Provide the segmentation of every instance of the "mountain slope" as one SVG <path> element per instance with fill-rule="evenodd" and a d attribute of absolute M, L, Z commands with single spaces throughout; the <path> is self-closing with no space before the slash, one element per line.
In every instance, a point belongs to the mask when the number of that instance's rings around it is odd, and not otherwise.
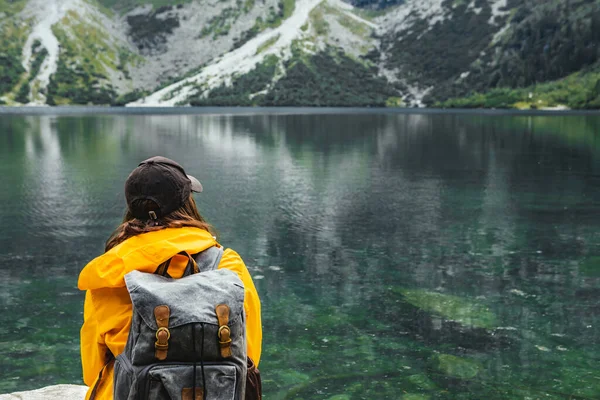
<path fill-rule="evenodd" d="M 239 104 L 262 104 L 248 101 L 258 92 L 266 92 L 281 86 L 277 81 L 287 77 L 287 73 L 299 62 L 316 67 L 320 64 L 310 63 L 312 56 L 320 55 L 321 60 L 331 58 L 332 55 L 339 58 L 341 49 L 343 58 L 358 60 L 375 47 L 375 40 L 370 36 L 376 25 L 351 13 L 352 7 L 339 1 L 305 0 L 297 0 L 294 13 L 277 28 L 270 29 L 250 40 L 242 46 L 230 52 L 205 66 L 199 73 L 162 89 L 129 105 L 134 106 L 168 106 L 189 104 L 193 98 L 196 105 L 203 104 L 215 104 L 202 99 L 211 99 L 211 90 L 218 88 L 222 91 L 234 81 L 241 79 L 246 75 L 253 75 L 270 63 L 271 71 L 261 85 L 255 87 L 255 93 L 249 92 L 239 98 Z M 354 69 L 367 69 L 366 65 L 356 60 Z M 304 101 L 295 105 L 306 105 Z M 348 102 L 342 100 L 341 105 Z"/>
<path fill-rule="evenodd" d="M 0 103 L 15 105 L 93 104 L 143 106 L 207 105 L 386 106 L 447 106 L 540 107 L 561 105 L 580 108 L 599 107 L 594 89 L 600 85 L 600 0 L 346 0 L 233 0 L 99 0 L 0 0 Z M 565 93 L 566 82 L 582 88 Z"/>
<path fill-rule="evenodd" d="M 393 69 L 401 78 L 427 92 L 423 100 L 427 104 L 498 88 L 521 88 L 563 78 L 574 72 L 582 70 L 597 63 L 600 58 L 600 0 L 551 0 L 547 1 L 527 0 L 424 0 L 419 7 L 410 8 L 408 1 L 381 19 L 382 64 L 389 69 Z"/>
<path fill-rule="evenodd" d="M 11 79 L 6 88 L 0 87 L 0 99 L 7 103 L 54 104 L 114 104 L 131 97 L 186 74 L 231 49 L 245 32 L 250 30 L 262 19 L 265 26 L 256 28 L 257 32 L 281 21 L 284 4 L 275 0 L 252 0 L 188 1 L 175 6 L 154 7 L 147 1 L 111 2 L 107 0 L 19 0 L 18 5 L 8 0 L 0 0 L 0 31 L 9 30 L 12 25 L 23 28 L 22 36 L 26 36 L 25 43 L 21 45 L 21 63 L 26 71 L 18 67 L 12 68 Z M 37 53 L 33 49 L 34 43 L 37 50 L 45 49 L 41 67 L 30 72 L 32 60 Z M 10 41 L 3 41 L 2 49 L 9 48 L 15 39 L 23 40 L 14 33 Z M 24 93 L 22 82 L 31 85 L 31 94 Z M 113 3 L 115 9 L 105 8 Z"/>

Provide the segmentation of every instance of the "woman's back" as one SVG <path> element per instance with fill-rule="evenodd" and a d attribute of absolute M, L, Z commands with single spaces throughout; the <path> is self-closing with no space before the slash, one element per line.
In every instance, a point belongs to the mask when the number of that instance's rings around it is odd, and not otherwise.
<path fill-rule="evenodd" d="M 90 388 L 88 399 L 95 389 L 95 399 L 112 399 L 113 365 L 112 358 L 122 353 L 128 338 L 132 314 L 131 300 L 125 284 L 124 276 L 131 271 L 154 273 L 159 266 L 170 259 L 169 274 L 174 278 L 181 278 L 188 263 L 188 257 L 178 253 L 196 254 L 213 246 L 220 246 L 204 221 L 197 212 L 193 197 L 189 194 L 183 205 L 166 215 L 156 215 L 160 210 L 150 210 L 149 217 L 146 221 L 127 214 L 123 223 L 112 236 L 107 247 L 107 252 L 90 262 L 82 271 L 79 278 L 79 288 L 86 291 L 84 311 L 84 324 L 81 330 L 81 351 L 84 381 Z M 244 284 L 244 310 L 246 315 L 247 353 L 257 366 L 260 361 L 262 334 L 259 297 L 250 275 L 241 257 L 233 250 L 225 249 L 218 268 L 234 271 Z M 127 211 L 130 215 L 133 208 L 130 203 Z"/>

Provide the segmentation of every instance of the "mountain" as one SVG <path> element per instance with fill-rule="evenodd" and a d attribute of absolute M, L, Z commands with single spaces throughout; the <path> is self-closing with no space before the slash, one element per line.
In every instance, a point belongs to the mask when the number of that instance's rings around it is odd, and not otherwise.
<path fill-rule="evenodd" d="M 351 0 L 347 3 L 338 0 L 168 0 L 0 0 L 0 103 L 11 105 L 52 105 L 85 104 L 142 106 L 209 105 L 312 106 L 407 106 L 535 108 L 546 107 L 600 108 L 600 0 Z"/>

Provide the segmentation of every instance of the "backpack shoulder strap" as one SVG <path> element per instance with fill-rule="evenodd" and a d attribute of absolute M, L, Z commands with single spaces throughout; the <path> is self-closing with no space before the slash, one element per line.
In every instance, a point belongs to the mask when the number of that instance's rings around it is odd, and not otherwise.
<path fill-rule="evenodd" d="M 194 256 L 199 269 L 200 273 L 214 270 L 218 269 L 218 266 L 220 262 L 224 251 L 222 247 L 213 246 L 201 252 Z"/>

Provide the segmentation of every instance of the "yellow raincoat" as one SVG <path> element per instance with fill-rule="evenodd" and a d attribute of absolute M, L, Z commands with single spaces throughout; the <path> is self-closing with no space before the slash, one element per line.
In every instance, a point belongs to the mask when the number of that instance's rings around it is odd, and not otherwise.
<path fill-rule="evenodd" d="M 90 398 L 93 389 L 99 379 L 95 400 L 113 400 L 113 362 L 107 363 L 108 349 L 115 357 L 123 352 L 128 336 L 132 315 L 132 305 L 124 280 L 124 275 L 134 270 L 153 273 L 160 264 L 174 256 L 169 268 L 169 274 L 175 278 L 180 278 L 183 274 L 188 261 L 187 257 L 177 254 L 183 250 L 193 255 L 218 244 L 209 232 L 196 228 L 171 228 L 132 237 L 89 263 L 80 274 L 78 284 L 79 290 L 86 290 L 84 310 L 84 323 L 81 330 L 81 353 L 84 383 L 90 387 L 86 399 Z M 226 249 L 218 267 L 235 271 L 245 285 L 245 296 L 244 307 L 246 315 L 247 341 L 248 356 L 258 365 L 260 360 L 262 339 L 260 300 L 250 275 L 241 257 L 234 250 Z"/>

